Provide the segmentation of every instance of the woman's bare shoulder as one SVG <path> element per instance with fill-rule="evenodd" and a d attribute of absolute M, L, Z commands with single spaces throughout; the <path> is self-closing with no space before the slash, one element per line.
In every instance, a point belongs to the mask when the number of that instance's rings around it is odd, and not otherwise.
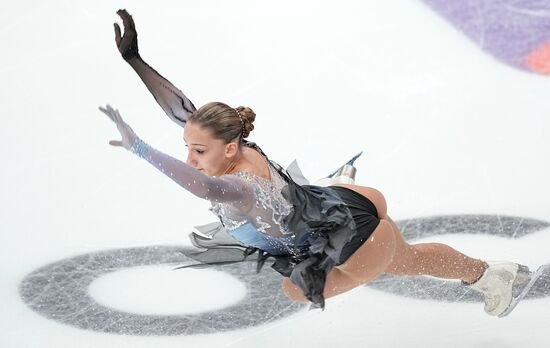
<path fill-rule="evenodd" d="M 244 147 L 242 149 L 245 161 L 237 168 L 236 167 L 236 171 L 246 171 L 251 173 L 255 175 L 266 179 L 271 181 L 271 174 L 269 170 L 268 163 L 264 156 L 257 151 L 253 148 L 249 147 Z"/>

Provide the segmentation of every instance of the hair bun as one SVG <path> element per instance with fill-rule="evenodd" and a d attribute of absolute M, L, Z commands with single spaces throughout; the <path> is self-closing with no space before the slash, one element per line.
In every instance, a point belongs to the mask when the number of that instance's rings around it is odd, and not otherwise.
<path fill-rule="evenodd" d="M 254 122 L 256 115 L 252 109 L 248 107 L 240 106 L 236 108 L 236 109 L 242 118 L 243 119 L 244 127 L 243 131 L 242 138 L 244 138 L 248 137 L 250 133 L 254 128 L 253 122 Z"/>
<path fill-rule="evenodd" d="M 238 138 L 246 138 L 254 128 L 253 123 L 255 119 L 256 115 L 250 108 L 241 106 L 234 108 L 222 102 L 211 102 L 204 105 L 190 115 L 187 121 L 190 123 L 195 123 L 211 131 L 214 138 L 223 140 L 225 144 L 234 141 Z"/>

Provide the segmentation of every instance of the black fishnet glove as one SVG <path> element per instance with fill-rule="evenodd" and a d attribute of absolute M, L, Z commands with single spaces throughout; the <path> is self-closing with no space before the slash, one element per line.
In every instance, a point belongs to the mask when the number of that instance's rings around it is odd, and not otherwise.
<path fill-rule="evenodd" d="M 117 11 L 117 13 L 123 21 L 124 29 L 124 33 L 121 38 L 121 30 L 118 24 L 114 22 L 115 36 L 115 41 L 119 51 L 124 59 L 128 61 L 136 57 L 139 57 L 137 37 L 137 33 L 135 29 L 135 25 L 132 17 L 125 9 L 121 9 Z"/>
<path fill-rule="evenodd" d="M 115 34 L 115 40 L 119 51 L 128 64 L 135 70 L 155 99 L 172 121 L 183 127 L 184 127 L 189 117 L 196 109 L 192 102 L 187 98 L 185 94 L 157 72 L 142 59 L 138 51 L 137 34 L 132 16 L 126 10 L 122 9 L 116 12 L 122 18 L 124 27 L 124 35 L 121 37 L 121 31 L 118 24 L 114 22 Z"/>

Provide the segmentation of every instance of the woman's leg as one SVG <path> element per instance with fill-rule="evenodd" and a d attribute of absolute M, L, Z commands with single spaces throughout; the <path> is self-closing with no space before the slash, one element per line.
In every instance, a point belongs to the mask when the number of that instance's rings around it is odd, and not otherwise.
<path fill-rule="evenodd" d="M 326 299 L 368 282 L 383 273 L 395 275 L 429 275 L 449 279 L 458 279 L 471 283 L 480 278 L 487 266 L 483 261 L 471 258 L 444 244 L 438 243 L 428 243 L 409 245 L 403 238 L 397 226 L 387 214 L 386 202 L 384 196 L 377 190 L 372 188 L 348 184 L 338 184 L 337 186 L 347 187 L 363 195 L 373 202 L 377 210 L 380 222 L 370 238 L 341 265 L 334 268 L 327 276 L 324 293 Z M 287 277 L 283 279 L 283 290 L 287 296 L 295 300 L 307 301 L 299 288 L 292 283 Z"/>
<path fill-rule="evenodd" d="M 392 225 L 397 238 L 397 251 L 393 261 L 385 272 L 394 275 L 428 275 L 441 278 L 450 279 L 458 279 L 471 284 L 481 277 L 486 268 L 486 264 L 481 260 L 472 258 L 465 255 L 447 245 L 439 243 L 422 243 L 409 245 L 403 238 L 396 224 L 395 224 L 388 215 L 386 218 Z"/>
<path fill-rule="evenodd" d="M 355 185 L 341 184 L 340 186 L 347 187 L 363 195 L 373 202 L 377 209 L 381 222 L 385 221 L 391 226 L 395 239 L 395 251 L 393 259 L 385 270 L 385 273 L 396 275 L 428 275 L 441 278 L 462 280 L 466 282 L 471 283 L 480 278 L 486 268 L 486 264 L 480 260 L 471 258 L 444 244 L 438 243 L 426 243 L 409 245 L 403 238 L 397 226 L 387 214 L 387 208 L 384 196 L 377 190 L 372 188 Z"/>

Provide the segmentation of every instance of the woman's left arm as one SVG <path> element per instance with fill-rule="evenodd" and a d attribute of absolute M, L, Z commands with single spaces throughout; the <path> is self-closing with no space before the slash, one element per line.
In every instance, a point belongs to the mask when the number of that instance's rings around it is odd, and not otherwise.
<path fill-rule="evenodd" d="M 117 23 L 114 24 L 115 30 L 115 41 L 119 51 L 126 62 L 133 68 L 144 83 L 155 99 L 170 119 L 184 128 L 189 117 L 196 109 L 193 104 L 182 91 L 175 86 L 144 61 L 139 53 L 137 38 L 137 33 L 134 21 L 131 15 L 125 10 L 120 10 L 116 12 L 122 18 L 124 27 L 124 34 L 121 36 L 121 29 Z"/>

